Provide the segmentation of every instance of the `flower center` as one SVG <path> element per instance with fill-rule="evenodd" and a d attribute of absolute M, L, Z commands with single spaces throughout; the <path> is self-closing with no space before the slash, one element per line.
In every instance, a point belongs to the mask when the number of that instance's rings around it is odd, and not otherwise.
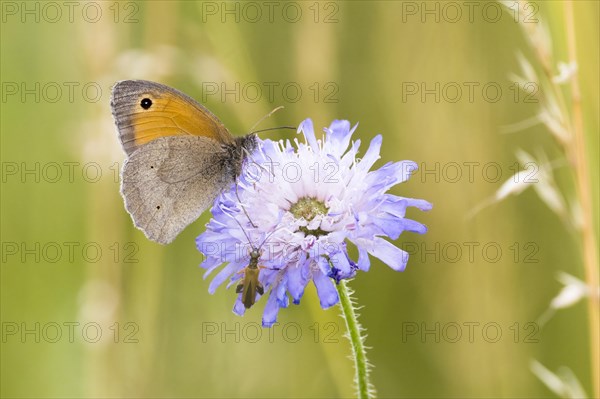
<path fill-rule="evenodd" d="M 323 202 L 311 197 L 302 197 L 288 209 L 296 219 L 304 218 L 308 222 L 312 221 L 317 215 L 322 215 L 327 214 L 328 210 L 327 206 Z M 318 228 L 312 231 L 306 226 L 302 226 L 298 229 L 308 235 L 321 236 L 329 233 Z"/>

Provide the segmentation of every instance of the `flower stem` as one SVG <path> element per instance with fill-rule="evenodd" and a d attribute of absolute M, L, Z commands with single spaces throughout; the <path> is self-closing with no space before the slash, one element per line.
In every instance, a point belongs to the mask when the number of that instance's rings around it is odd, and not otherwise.
<path fill-rule="evenodd" d="M 585 140 L 579 83 L 576 75 L 572 81 L 571 88 L 573 116 L 573 128 L 574 138 L 569 155 L 575 167 L 577 192 L 583 216 L 581 230 L 586 280 L 588 287 L 588 305 L 592 368 L 593 397 L 600 397 L 600 299 L 598 295 L 598 287 L 599 283 L 597 245 L 594 231 L 589 168 L 586 157 Z M 577 62 L 573 5 L 572 1 L 565 1 L 565 9 L 568 53 L 570 62 Z"/>
<path fill-rule="evenodd" d="M 355 382 L 357 386 L 358 398 L 364 399 L 373 397 L 373 389 L 369 379 L 369 367 L 362 335 L 363 330 L 358 321 L 358 316 L 355 310 L 353 300 L 351 296 L 353 292 L 346 284 L 345 280 L 341 280 L 336 286 L 340 299 L 340 305 L 343 317 L 345 321 L 349 339 L 352 347 L 352 355 L 354 362 L 356 375 Z"/>

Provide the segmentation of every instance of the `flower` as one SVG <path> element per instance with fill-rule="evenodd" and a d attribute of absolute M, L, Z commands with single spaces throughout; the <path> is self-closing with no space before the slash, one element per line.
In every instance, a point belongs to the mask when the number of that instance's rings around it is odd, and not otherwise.
<path fill-rule="evenodd" d="M 218 273 L 209 285 L 210 294 L 227 279 L 230 286 L 243 280 L 252 249 L 259 250 L 261 267 L 258 278 L 266 293 L 270 290 L 263 316 L 263 326 L 269 327 L 275 322 L 279 308 L 289 306 L 289 295 L 295 304 L 299 303 L 308 283 L 312 281 L 316 287 L 322 308 L 328 308 L 339 302 L 335 283 L 355 276 L 357 270 L 368 271 L 370 266 L 369 255 L 376 257 L 397 271 L 404 271 L 409 255 L 382 237 L 397 239 L 403 231 L 426 233 L 426 227 L 421 223 L 405 218 L 406 208 L 413 207 L 428 211 L 432 205 L 425 200 L 400 197 L 387 192 L 391 187 L 408 179 L 418 165 L 410 161 L 390 162 L 377 170 L 370 170 L 379 157 L 382 140 L 381 135 L 374 137 L 362 159 L 357 158 L 360 140 L 350 142 L 356 127 L 344 120 L 335 120 L 325 131 L 324 139 L 318 140 L 314 134 L 312 121 L 308 119 L 300 124 L 298 131 L 303 133 L 306 142 L 295 141 L 295 147 L 289 142 L 260 141 L 258 149 L 250 156 L 236 186 L 218 196 L 212 209 L 213 217 L 196 241 L 197 247 L 207 257 L 201 266 L 206 269 L 205 278 L 222 264 L 227 263 Z M 246 311 L 239 294 L 233 311 L 241 316 Z M 354 260 L 348 254 L 349 246 L 358 249 L 358 259 Z"/>

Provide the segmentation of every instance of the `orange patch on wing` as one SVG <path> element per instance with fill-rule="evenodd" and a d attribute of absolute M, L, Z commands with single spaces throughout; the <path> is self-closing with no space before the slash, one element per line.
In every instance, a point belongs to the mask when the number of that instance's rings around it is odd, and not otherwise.
<path fill-rule="evenodd" d="M 153 103 L 150 109 L 139 111 L 132 115 L 130 120 L 134 133 L 135 146 L 139 146 L 161 137 L 179 135 L 192 135 L 209 137 L 219 141 L 223 140 L 222 134 L 219 127 L 207 114 L 203 113 L 197 108 L 167 93 L 163 93 L 161 98 L 153 98 Z M 140 96 L 140 101 L 145 97 Z M 148 97 L 152 98 L 149 94 Z"/>

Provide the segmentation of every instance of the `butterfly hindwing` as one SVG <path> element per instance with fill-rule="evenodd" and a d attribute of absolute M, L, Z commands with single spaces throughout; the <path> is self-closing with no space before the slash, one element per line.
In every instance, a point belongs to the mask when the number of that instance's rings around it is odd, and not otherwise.
<path fill-rule="evenodd" d="M 226 165 L 227 153 L 219 143 L 211 138 L 194 136 L 173 136 L 159 138 L 144 145 L 142 149 L 134 152 L 123 165 L 121 191 L 125 201 L 125 206 L 136 226 L 142 230 L 148 238 L 162 244 L 170 243 L 184 228 L 199 217 L 214 201 L 216 197 L 233 179 Z"/>

